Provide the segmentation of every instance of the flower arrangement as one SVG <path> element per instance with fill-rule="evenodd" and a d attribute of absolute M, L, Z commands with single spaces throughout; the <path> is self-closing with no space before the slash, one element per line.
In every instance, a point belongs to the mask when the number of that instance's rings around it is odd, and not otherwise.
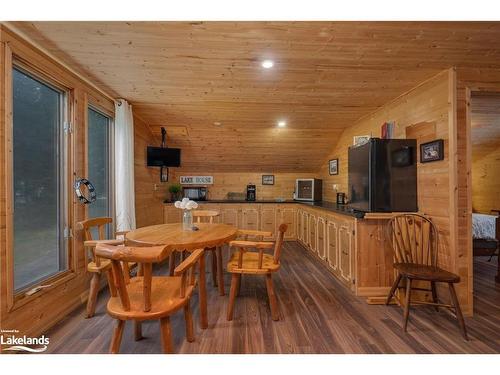
<path fill-rule="evenodd" d="M 183 198 L 182 201 L 176 201 L 174 204 L 175 207 L 181 209 L 185 210 L 189 210 L 198 208 L 198 206 L 197 202 L 193 201 L 188 198 Z"/>
<path fill-rule="evenodd" d="M 198 206 L 197 202 L 193 201 L 188 198 L 183 198 L 182 201 L 176 201 L 174 204 L 175 207 L 184 210 L 182 223 L 183 225 L 183 230 L 196 230 L 196 228 L 193 228 L 193 218 L 191 210 L 194 209 L 198 208 Z"/>

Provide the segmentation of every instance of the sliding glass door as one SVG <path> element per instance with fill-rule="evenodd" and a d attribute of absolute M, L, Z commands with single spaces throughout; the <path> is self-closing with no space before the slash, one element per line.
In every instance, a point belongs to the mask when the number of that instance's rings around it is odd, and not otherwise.
<path fill-rule="evenodd" d="M 66 92 L 23 68 L 16 66 L 12 71 L 13 97 L 13 199 L 14 290 L 18 291 L 42 282 L 43 280 L 68 268 L 68 250 L 65 235 L 67 205 L 65 199 L 65 140 L 64 127 L 66 112 Z"/>
<path fill-rule="evenodd" d="M 112 166 L 111 162 L 112 144 L 112 119 L 93 107 L 88 107 L 88 151 L 87 155 L 88 177 L 96 189 L 96 201 L 88 206 L 88 217 L 113 217 L 112 190 Z M 107 226 L 108 236 L 111 236 L 113 230 L 112 226 Z"/>

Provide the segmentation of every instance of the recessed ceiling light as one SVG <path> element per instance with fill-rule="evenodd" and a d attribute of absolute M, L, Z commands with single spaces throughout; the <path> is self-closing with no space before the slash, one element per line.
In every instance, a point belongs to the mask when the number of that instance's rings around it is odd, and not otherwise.
<path fill-rule="evenodd" d="M 218 122 L 214 122 L 213 125 L 216 126 L 221 126 L 222 124 L 223 123 L 216 121 Z"/>
<path fill-rule="evenodd" d="M 279 121 L 277 125 L 281 128 L 286 127 L 286 121 Z"/>
<path fill-rule="evenodd" d="M 274 62 L 271 60 L 264 60 L 261 64 L 263 68 L 268 69 L 272 68 L 274 66 Z"/>

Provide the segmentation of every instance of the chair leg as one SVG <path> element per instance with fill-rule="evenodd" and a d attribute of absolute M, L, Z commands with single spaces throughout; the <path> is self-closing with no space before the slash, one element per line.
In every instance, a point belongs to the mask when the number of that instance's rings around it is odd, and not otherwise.
<path fill-rule="evenodd" d="M 411 294 L 411 285 L 412 281 L 410 278 L 406 278 L 406 293 L 405 300 L 404 313 L 404 317 L 403 328 L 404 332 L 407 332 L 407 327 L 409 315 L 411 299 L 410 300 Z"/>
<path fill-rule="evenodd" d="M 223 267 L 222 250 L 220 246 L 216 248 L 217 262 L 217 269 L 218 285 L 219 293 L 220 297 L 225 295 L 224 280 L 224 271 Z"/>
<path fill-rule="evenodd" d="M 266 274 L 266 284 L 269 301 L 270 305 L 272 320 L 276 321 L 279 320 L 279 310 L 277 301 L 273 285 L 272 279 L 272 275 L 269 273 L 270 274 Z"/>
<path fill-rule="evenodd" d="M 170 319 L 168 316 L 161 319 L 160 318 L 161 333 L 161 337 L 163 352 L 166 353 L 173 353 L 172 333 L 171 328 Z"/>
<path fill-rule="evenodd" d="M 240 294 L 241 287 L 242 281 L 242 274 L 238 274 L 237 286 L 236 291 L 236 295 L 239 296 Z"/>
<path fill-rule="evenodd" d="M 467 335 L 466 328 L 464 320 L 458 300 L 453 283 L 448 283 L 449 287 L 450 294 L 453 306 L 454 306 L 457 319 L 459 327 L 463 337 L 466 341 L 468 341 L 468 337 Z"/>
<path fill-rule="evenodd" d="M 175 265 L 176 257 L 176 252 L 174 251 L 173 250 L 169 257 L 169 276 L 173 276 L 174 274 Z"/>
<path fill-rule="evenodd" d="M 385 303 L 387 305 L 389 304 L 399 284 L 402 277 L 402 275 L 398 273 L 398 274 L 395 280 L 388 296 Z"/>
<path fill-rule="evenodd" d="M 126 321 L 118 320 L 117 321 L 116 325 L 113 331 L 112 340 L 111 338 L 110 353 L 113 354 L 117 354 L 119 351 L 121 341 L 123 333 L 125 322 Z"/>
<path fill-rule="evenodd" d="M 211 253 L 212 267 L 212 283 L 214 287 L 217 287 L 218 286 L 217 277 L 218 272 L 217 269 L 217 255 L 215 249 L 212 249 Z"/>
<path fill-rule="evenodd" d="M 86 310 L 87 314 L 86 317 L 89 318 L 93 317 L 95 315 L 95 311 L 98 291 L 99 291 L 100 277 L 100 273 L 96 272 L 92 274 L 92 276 L 90 284 L 90 287 Z"/>
<path fill-rule="evenodd" d="M 433 281 L 431 281 L 431 285 L 432 295 L 433 303 L 437 304 L 439 301 L 437 293 L 436 283 Z M 439 306 L 435 305 L 435 308 L 438 313 L 439 311 Z"/>
<path fill-rule="evenodd" d="M 192 313 L 190 306 L 190 300 L 188 300 L 184 307 L 184 313 L 186 329 L 186 337 L 188 342 L 192 342 L 195 341 L 194 333 L 194 329 Z"/>
<path fill-rule="evenodd" d="M 110 294 L 112 297 L 116 297 L 117 295 L 117 290 L 115 285 L 113 276 L 112 269 L 111 268 L 106 271 L 106 273 L 107 279 L 110 292 Z"/>
<path fill-rule="evenodd" d="M 233 320 L 233 316 L 235 300 L 237 292 L 238 285 L 239 275 L 233 272 L 232 277 L 230 290 L 227 314 L 227 318 L 228 322 Z"/>
<path fill-rule="evenodd" d="M 138 341 L 142 339 L 143 338 L 142 333 L 142 322 L 140 321 L 136 321 L 135 319 L 134 324 L 134 337 L 135 341 Z"/>

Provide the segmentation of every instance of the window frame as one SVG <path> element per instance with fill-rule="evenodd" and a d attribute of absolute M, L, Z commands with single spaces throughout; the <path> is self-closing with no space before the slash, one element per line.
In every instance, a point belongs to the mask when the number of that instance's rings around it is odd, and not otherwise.
<path fill-rule="evenodd" d="M 108 190 L 109 202 L 109 215 L 113 220 L 110 227 L 111 231 L 110 236 L 114 238 L 116 231 L 115 208 L 115 170 L 114 155 L 115 147 L 114 140 L 115 128 L 114 113 L 108 111 L 99 105 L 98 101 L 89 95 L 86 95 L 85 106 L 85 177 L 89 175 L 88 155 L 89 143 L 89 124 L 88 111 L 90 109 L 104 116 L 108 119 L 108 124 L 109 128 L 108 137 L 109 146 L 108 155 L 109 186 Z M 88 218 L 89 212 L 89 207 L 85 205 L 85 217 Z"/>
<path fill-rule="evenodd" d="M 68 126 L 73 123 L 73 105 L 74 95 L 73 90 L 44 72 L 13 52 L 10 48 L 6 48 L 5 81 L 6 92 L 10 93 L 6 101 L 6 108 L 10 115 L 7 119 L 5 132 L 6 136 L 6 161 L 7 171 L 6 176 L 7 200 L 11 202 L 7 206 L 6 224 L 7 244 L 6 258 L 7 304 L 8 311 L 13 311 L 52 289 L 76 277 L 74 249 L 71 227 L 73 211 L 72 202 L 72 180 L 71 169 L 74 158 L 73 153 L 73 141 L 71 131 Z M 59 214 L 59 261 L 64 260 L 65 268 L 45 277 L 34 280 L 30 283 L 16 290 L 14 284 L 14 166 L 13 133 L 14 128 L 13 117 L 13 75 L 14 69 L 18 70 L 45 85 L 61 93 L 60 102 L 60 123 L 58 131 L 58 151 L 62 157 L 58 162 L 59 166 L 58 174 L 59 188 L 58 210 Z M 48 285 L 48 287 L 30 295 L 25 293 L 41 285 Z"/>

